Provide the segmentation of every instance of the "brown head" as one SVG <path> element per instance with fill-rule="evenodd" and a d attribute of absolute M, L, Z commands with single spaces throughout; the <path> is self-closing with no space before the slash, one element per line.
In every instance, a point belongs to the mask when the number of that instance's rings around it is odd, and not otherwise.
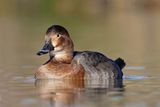
<path fill-rule="evenodd" d="M 51 55 L 49 56 L 54 58 L 53 59 L 59 62 L 70 63 L 73 57 L 73 54 L 74 48 L 72 40 L 70 38 L 68 31 L 63 27 L 59 25 L 52 25 L 51 28 L 50 26 L 46 32 L 45 39 L 45 44 L 43 48 L 36 54 L 38 55 L 42 55 L 48 53 Z"/>

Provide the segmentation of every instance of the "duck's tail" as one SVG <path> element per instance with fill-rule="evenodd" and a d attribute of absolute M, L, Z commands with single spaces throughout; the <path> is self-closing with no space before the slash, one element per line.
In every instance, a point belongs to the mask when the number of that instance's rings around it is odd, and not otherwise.
<path fill-rule="evenodd" d="M 119 67 L 121 70 L 125 67 L 126 64 L 124 60 L 120 58 L 117 58 L 115 61 L 115 62 Z"/>

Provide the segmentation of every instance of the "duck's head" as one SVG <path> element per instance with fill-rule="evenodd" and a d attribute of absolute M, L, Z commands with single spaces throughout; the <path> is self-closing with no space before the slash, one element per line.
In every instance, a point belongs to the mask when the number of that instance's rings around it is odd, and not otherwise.
<path fill-rule="evenodd" d="M 55 57 L 53 58 L 57 60 L 57 61 L 64 62 L 70 62 L 73 57 L 73 54 L 74 48 L 72 40 L 70 38 L 68 31 L 63 27 L 59 25 L 53 25 L 47 29 L 45 37 L 45 43 L 43 47 L 37 54 L 38 55 L 43 55 L 49 53 L 50 57 Z"/>

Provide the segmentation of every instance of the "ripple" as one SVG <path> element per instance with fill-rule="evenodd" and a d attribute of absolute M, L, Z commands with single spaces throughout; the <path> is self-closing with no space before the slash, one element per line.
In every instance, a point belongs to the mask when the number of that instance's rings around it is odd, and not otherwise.
<path fill-rule="evenodd" d="M 36 104 L 37 102 L 37 100 L 32 98 L 26 98 L 22 100 L 21 103 L 21 104 L 25 105 L 32 104 Z"/>
<path fill-rule="evenodd" d="M 22 77 L 24 76 L 16 76 L 12 78 L 14 79 L 12 80 L 19 81 L 20 81 L 24 83 L 34 83 L 34 80 L 35 82 L 34 76 Z"/>
<path fill-rule="evenodd" d="M 144 70 L 146 68 L 143 66 L 129 66 L 124 69 L 131 70 Z"/>
<path fill-rule="evenodd" d="M 125 76 L 124 75 L 123 80 L 138 80 L 147 79 L 149 77 L 144 76 L 132 75 L 130 76 Z"/>

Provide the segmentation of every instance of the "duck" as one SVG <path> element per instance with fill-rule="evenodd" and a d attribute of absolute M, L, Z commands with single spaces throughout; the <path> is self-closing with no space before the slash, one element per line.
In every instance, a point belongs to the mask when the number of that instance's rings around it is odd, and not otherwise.
<path fill-rule="evenodd" d="M 38 56 L 44 55 L 48 53 L 49 55 L 49 60 L 39 67 L 35 74 L 35 78 L 38 79 L 68 79 L 70 78 L 75 79 L 94 78 L 109 78 L 122 79 L 123 75 L 122 69 L 124 68 L 126 64 L 124 60 L 122 58 L 118 58 L 115 60 L 113 60 L 105 55 L 99 52 L 91 51 L 75 51 L 74 49 L 74 45 L 69 33 L 66 28 L 60 25 L 51 25 L 47 30 L 45 34 L 45 41 L 44 45 L 41 50 L 40 49 L 37 53 Z"/>

